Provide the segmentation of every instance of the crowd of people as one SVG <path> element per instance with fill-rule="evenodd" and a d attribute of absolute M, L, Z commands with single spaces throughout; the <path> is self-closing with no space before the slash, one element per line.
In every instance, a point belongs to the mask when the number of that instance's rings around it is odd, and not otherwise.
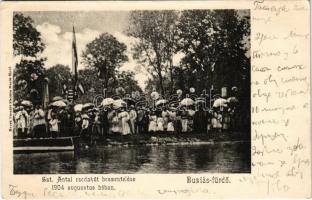
<path fill-rule="evenodd" d="M 86 138 L 98 139 L 107 135 L 128 135 L 162 133 L 191 133 L 206 133 L 230 130 L 235 128 L 237 117 L 235 104 L 231 104 L 230 101 L 221 101 L 215 106 L 217 99 L 211 108 L 206 109 L 202 104 L 190 103 L 186 105 L 171 105 L 165 101 L 159 105 L 150 107 L 148 106 L 130 105 L 122 100 L 116 100 L 106 101 L 106 105 L 96 106 L 91 103 L 75 105 L 60 99 L 50 105 L 47 110 L 43 110 L 40 104 L 33 106 L 31 102 L 27 101 L 23 101 L 15 102 L 14 117 L 14 137 L 22 139 L 27 138 L 63 137 L 74 136 L 80 136 Z"/>

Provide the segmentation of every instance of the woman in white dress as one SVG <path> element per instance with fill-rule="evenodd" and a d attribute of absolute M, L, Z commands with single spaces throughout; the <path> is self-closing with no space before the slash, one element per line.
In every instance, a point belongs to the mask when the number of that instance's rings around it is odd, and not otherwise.
<path fill-rule="evenodd" d="M 90 143 L 90 134 L 89 129 L 90 119 L 87 113 L 83 113 L 81 116 L 82 118 L 81 137 L 83 140 L 84 141 L 88 143 Z"/>
<path fill-rule="evenodd" d="M 23 106 L 20 106 L 19 109 L 20 110 L 16 113 L 15 118 L 17 125 L 17 134 L 18 138 L 26 138 L 28 125 L 27 123 L 29 120 L 28 121 L 29 116 L 27 112 L 25 111 Z"/>
<path fill-rule="evenodd" d="M 110 124 L 110 128 L 109 133 L 115 134 L 120 133 L 121 133 L 119 118 L 118 117 L 118 113 L 115 111 L 113 111 L 108 114 L 109 115 L 108 117 Z"/>
<path fill-rule="evenodd" d="M 218 130 L 221 131 L 222 125 L 222 116 L 219 112 L 215 111 L 213 112 L 213 116 L 211 120 L 212 127 L 214 130 Z"/>
<path fill-rule="evenodd" d="M 148 132 L 156 132 L 157 130 L 157 117 L 155 112 L 153 111 L 152 111 L 149 117 L 149 123 Z"/>
<path fill-rule="evenodd" d="M 136 128 L 137 114 L 136 109 L 135 111 L 134 106 L 131 106 L 129 113 L 130 123 L 130 127 L 132 134 L 136 134 Z"/>
<path fill-rule="evenodd" d="M 218 111 L 217 116 L 217 128 L 220 133 L 222 131 L 222 127 L 223 117 L 220 111 L 219 113 Z"/>
<path fill-rule="evenodd" d="M 159 132 L 163 132 L 164 130 L 164 119 L 162 117 L 158 117 L 157 120 L 157 131 Z"/>
<path fill-rule="evenodd" d="M 124 110 L 126 109 L 122 108 L 121 112 L 118 115 L 119 120 L 121 120 L 121 131 L 122 135 L 127 135 L 131 133 L 130 127 L 129 124 L 129 120 L 130 118 L 128 112 Z"/>
<path fill-rule="evenodd" d="M 216 130 L 217 128 L 217 119 L 218 115 L 216 111 L 213 111 L 211 121 L 211 125 L 213 130 Z"/>
<path fill-rule="evenodd" d="M 172 109 L 171 108 L 168 112 L 168 119 L 167 132 L 173 133 L 175 131 L 174 126 L 174 125 L 176 118 L 176 112 Z"/>

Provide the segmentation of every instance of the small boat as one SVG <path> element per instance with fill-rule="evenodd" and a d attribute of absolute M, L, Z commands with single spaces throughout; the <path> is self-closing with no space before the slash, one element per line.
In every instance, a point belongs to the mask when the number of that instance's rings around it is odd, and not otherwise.
<path fill-rule="evenodd" d="M 36 138 L 18 139 L 14 139 L 13 142 L 13 152 L 16 153 L 26 153 L 41 152 L 45 152 L 66 151 L 74 151 L 75 147 L 75 138 L 71 137 L 61 137 L 59 138 Z"/>

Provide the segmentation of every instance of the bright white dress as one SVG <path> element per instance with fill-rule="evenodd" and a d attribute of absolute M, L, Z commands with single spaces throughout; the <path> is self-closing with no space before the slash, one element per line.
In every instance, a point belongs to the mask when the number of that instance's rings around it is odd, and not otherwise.
<path fill-rule="evenodd" d="M 111 130 L 110 132 L 116 133 L 120 133 L 121 131 L 119 120 L 117 114 L 115 117 L 114 115 L 111 119 Z"/>
<path fill-rule="evenodd" d="M 189 132 L 193 131 L 193 125 L 194 121 L 192 120 L 194 120 L 195 110 L 193 110 L 189 109 L 188 112 L 188 118 L 189 116 L 187 129 Z"/>
<path fill-rule="evenodd" d="M 213 118 L 211 120 L 212 127 L 215 128 L 219 129 L 222 128 L 222 115 L 215 112 L 213 115 Z"/>
<path fill-rule="evenodd" d="M 27 123 L 29 116 L 25 110 L 21 110 L 23 111 L 19 111 L 16 115 L 17 127 L 18 129 L 22 129 L 23 132 L 27 127 Z"/>
<path fill-rule="evenodd" d="M 148 131 L 151 132 L 153 131 L 154 132 L 158 131 L 157 130 L 157 116 L 156 115 L 152 115 L 151 117 L 150 115 L 150 119 Z"/>
<path fill-rule="evenodd" d="M 222 127 L 223 116 L 220 114 L 218 114 L 217 117 L 217 128 L 221 129 Z"/>
<path fill-rule="evenodd" d="M 135 110 L 131 110 L 129 113 L 130 122 L 131 126 L 131 129 L 135 135 L 136 132 L 135 127 L 135 125 L 137 117 L 137 112 Z"/>
<path fill-rule="evenodd" d="M 217 117 L 218 115 L 215 111 L 213 114 L 213 118 L 212 116 L 211 121 L 212 128 L 217 128 Z"/>
<path fill-rule="evenodd" d="M 188 130 L 188 119 L 183 119 L 181 120 L 182 128 L 182 132 L 187 132 Z"/>
<path fill-rule="evenodd" d="M 169 132 L 173 132 L 175 131 L 174 127 L 174 123 L 176 120 L 176 113 L 172 111 L 168 111 L 169 119 L 169 121 L 167 127 L 167 131 Z"/>
<path fill-rule="evenodd" d="M 130 127 L 129 124 L 129 116 L 128 112 L 125 111 L 120 113 L 119 112 L 118 117 L 121 121 L 121 131 L 122 135 L 127 135 L 131 133 Z"/>
<path fill-rule="evenodd" d="M 158 117 L 157 120 L 157 131 L 164 131 L 164 119 L 162 117 Z"/>

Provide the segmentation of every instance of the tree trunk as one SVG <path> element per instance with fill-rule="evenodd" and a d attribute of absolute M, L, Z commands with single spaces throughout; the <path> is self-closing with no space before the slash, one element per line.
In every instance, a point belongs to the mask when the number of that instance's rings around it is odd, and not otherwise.
<path fill-rule="evenodd" d="M 159 81 L 161 93 L 161 95 L 164 95 L 163 78 L 161 72 L 162 72 L 161 63 L 161 57 L 159 53 L 155 47 L 156 59 L 157 72 L 159 77 Z"/>
<path fill-rule="evenodd" d="M 158 74 L 159 78 L 160 90 L 161 95 L 163 96 L 164 94 L 163 79 L 163 78 L 161 74 L 161 70 Z"/>
<path fill-rule="evenodd" d="M 105 68 L 103 71 L 104 75 L 103 73 L 104 81 L 104 88 L 107 88 L 108 86 L 108 81 L 109 77 L 108 74 L 108 70 Z"/>

